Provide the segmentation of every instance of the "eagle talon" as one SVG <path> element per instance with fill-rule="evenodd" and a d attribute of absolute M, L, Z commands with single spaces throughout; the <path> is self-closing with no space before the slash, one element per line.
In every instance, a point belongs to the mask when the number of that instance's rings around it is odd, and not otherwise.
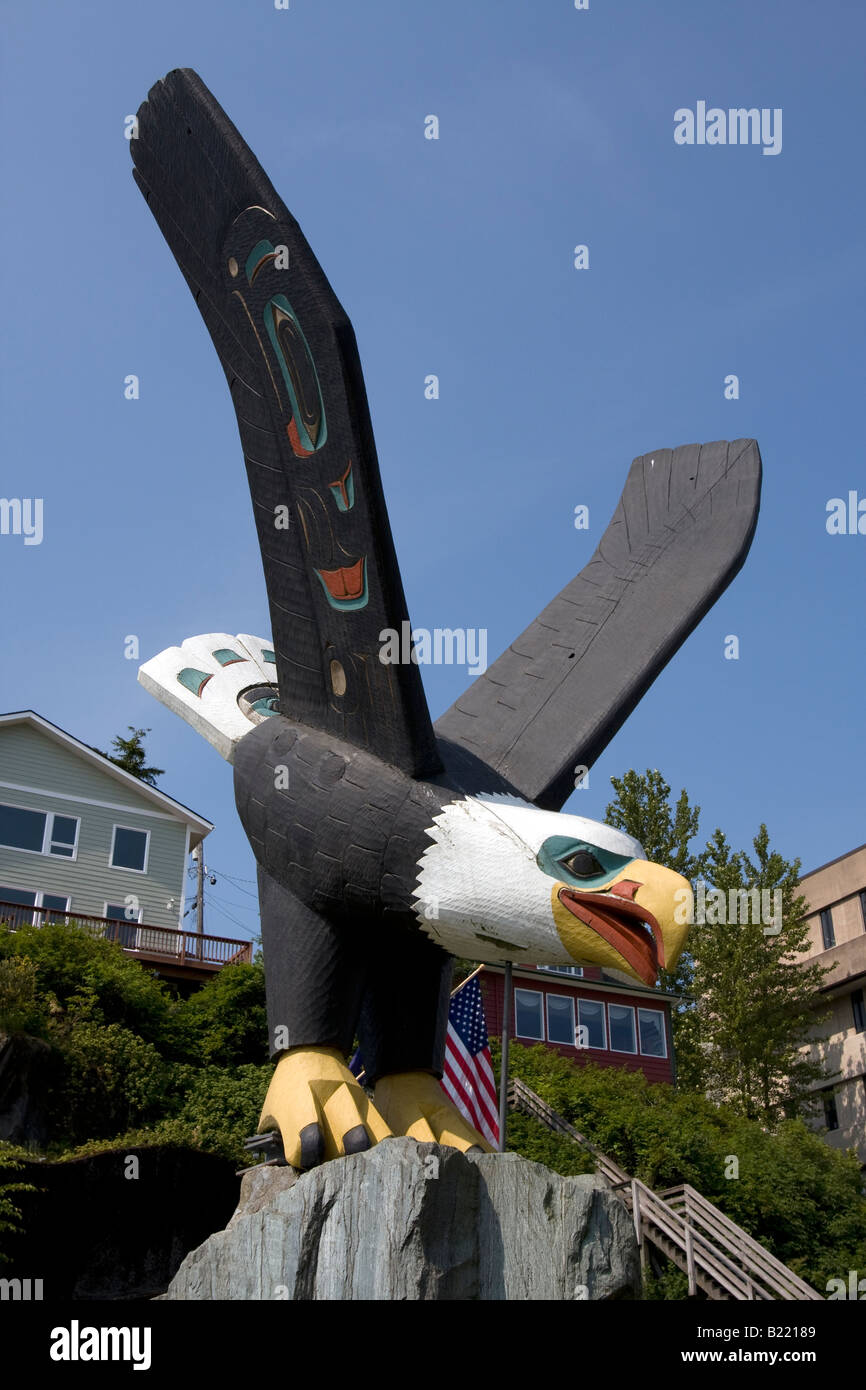
<path fill-rule="evenodd" d="M 332 1158 L 363 1152 L 390 1135 L 391 1131 L 345 1064 L 339 1050 L 328 1048 L 295 1048 L 281 1056 L 268 1089 L 258 1126 L 259 1132 L 277 1128 L 281 1134 L 287 1163 L 303 1172 Z"/>
<path fill-rule="evenodd" d="M 492 1152 L 492 1147 L 464 1118 L 446 1096 L 435 1077 L 429 1073 L 416 1071 L 389 1075 L 379 1080 L 375 1086 L 374 1097 L 378 1112 L 394 1134 L 409 1137 L 421 1142 L 433 1142 L 458 1149 L 463 1152 L 473 1151 Z"/>

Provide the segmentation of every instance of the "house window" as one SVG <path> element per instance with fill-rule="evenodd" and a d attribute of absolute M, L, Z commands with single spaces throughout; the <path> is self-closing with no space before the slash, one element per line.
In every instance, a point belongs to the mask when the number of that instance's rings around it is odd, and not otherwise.
<path fill-rule="evenodd" d="M 667 1056 L 664 1017 L 663 1011 L 652 1009 L 638 1008 L 638 1025 L 640 1052 L 644 1055 L 663 1058 Z"/>
<path fill-rule="evenodd" d="M 823 946 L 825 950 L 830 949 L 836 945 L 835 934 L 832 919 L 832 913 L 830 909 L 825 909 L 820 912 L 820 918 Z"/>
<path fill-rule="evenodd" d="M 54 855 L 74 859 L 76 852 L 79 823 L 78 818 L 8 805 L 0 805 L 0 846 L 34 853 Z"/>
<path fill-rule="evenodd" d="M 62 895 L 43 893 L 38 895 L 37 905 L 47 909 L 41 920 L 45 922 L 52 922 L 62 920 L 68 912 L 69 904 L 69 897 Z"/>
<path fill-rule="evenodd" d="M 149 832 L 116 825 L 114 830 L 110 862 L 111 867 L 119 868 L 143 873 L 146 869 L 149 843 Z"/>
<path fill-rule="evenodd" d="M 577 977 L 583 977 L 583 967 L 573 966 L 545 965 L 541 965 L 536 967 L 538 971 L 544 971 L 552 974 Z"/>
<path fill-rule="evenodd" d="M 574 1001 L 569 997 L 552 994 L 546 995 L 548 1041 L 575 1046 Z"/>
<path fill-rule="evenodd" d="M 540 992 L 521 989 L 515 989 L 515 1030 L 517 1035 L 537 1040 L 544 1040 L 542 1010 L 542 1001 L 543 997 Z"/>
<path fill-rule="evenodd" d="M 610 1046 L 613 1051 L 632 1053 L 636 1052 L 634 1008 L 628 1006 L 608 1004 L 610 1037 Z"/>
<path fill-rule="evenodd" d="M 838 1130 L 839 1124 L 835 1093 L 833 1090 L 822 1092 L 821 1098 L 823 1103 L 825 1126 L 828 1131 L 833 1131 Z"/>
<path fill-rule="evenodd" d="M 585 999 L 578 999 L 579 1046 L 604 1050 L 606 1046 L 606 1034 L 604 1012 L 604 1005 L 601 1001 Z"/>
<path fill-rule="evenodd" d="M 141 909 L 133 910 L 122 904 L 116 904 L 106 903 L 105 907 L 104 916 L 112 921 L 120 924 L 116 930 L 106 928 L 106 934 L 119 941 L 123 947 L 133 949 L 137 947 L 138 943 L 137 925 L 141 920 Z"/>
<path fill-rule="evenodd" d="M 38 923 L 57 920 L 67 913 L 69 905 L 69 896 L 17 889 L 0 885 L 0 902 L 28 908 L 41 907 L 49 910 L 43 915 L 30 912 L 9 914 L 15 927 L 34 920 Z M 4 915 L 0 908 L 0 918 Z"/>
<path fill-rule="evenodd" d="M 75 854 L 79 821 L 75 818 L 55 814 L 52 819 L 52 827 L 49 845 L 49 853 L 69 858 L 74 858 Z"/>
<path fill-rule="evenodd" d="M 854 1027 L 857 1033 L 866 1032 L 866 1006 L 864 1006 L 864 993 L 862 987 L 852 992 L 851 998 L 854 1024 Z"/>

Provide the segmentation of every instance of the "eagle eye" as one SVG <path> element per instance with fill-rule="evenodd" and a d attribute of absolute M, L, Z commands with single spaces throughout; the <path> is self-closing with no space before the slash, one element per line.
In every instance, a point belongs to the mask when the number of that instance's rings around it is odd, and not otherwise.
<path fill-rule="evenodd" d="M 604 869 L 595 856 L 589 850 L 580 850 L 560 861 L 566 869 L 577 878 L 592 878 L 604 873 Z"/>

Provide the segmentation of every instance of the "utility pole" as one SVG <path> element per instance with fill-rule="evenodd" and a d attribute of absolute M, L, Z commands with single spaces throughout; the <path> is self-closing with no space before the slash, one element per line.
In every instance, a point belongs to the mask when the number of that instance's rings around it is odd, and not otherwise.
<path fill-rule="evenodd" d="M 512 990 L 512 962 L 508 960 L 505 964 L 503 1005 L 501 1037 L 501 1063 L 499 1097 L 499 1149 L 502 1153 L 505 1149 L 508 1106 L 507 1098 L 509 1063 L 510 1023 L 510 1010 Z"/>
<path fill-rule="evenodd" d="M 202 846 L 200 842 L 192 851 L 192 857 L 196 865 L 196 933 L 199 939 L 196 944 L 196 956 L 201 959 L 203 942 L 203 925 L 204 869 Z"/>

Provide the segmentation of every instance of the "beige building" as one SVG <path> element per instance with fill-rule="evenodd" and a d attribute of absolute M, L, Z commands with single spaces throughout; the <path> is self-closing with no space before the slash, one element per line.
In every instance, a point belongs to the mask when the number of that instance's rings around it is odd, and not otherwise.
<path fill-rule="evenodd" d="M 815 1029 L 826 1040 L 813 1044 L 813 1052 L 824 1061 L 831 1085 L 825 1081 L 815 1089 L 824 1114 L 818 1111 L 817 1122 L 827 1129 L 827 1142 L 840 1149 L 854 1148 L 866 1166 L 866 844 L 802 876 L 799 888 L 807 900 L 812 959 L 833 968 L 820 993 L 821 1002 L 831 1008 L 831 1016 Z"/>

